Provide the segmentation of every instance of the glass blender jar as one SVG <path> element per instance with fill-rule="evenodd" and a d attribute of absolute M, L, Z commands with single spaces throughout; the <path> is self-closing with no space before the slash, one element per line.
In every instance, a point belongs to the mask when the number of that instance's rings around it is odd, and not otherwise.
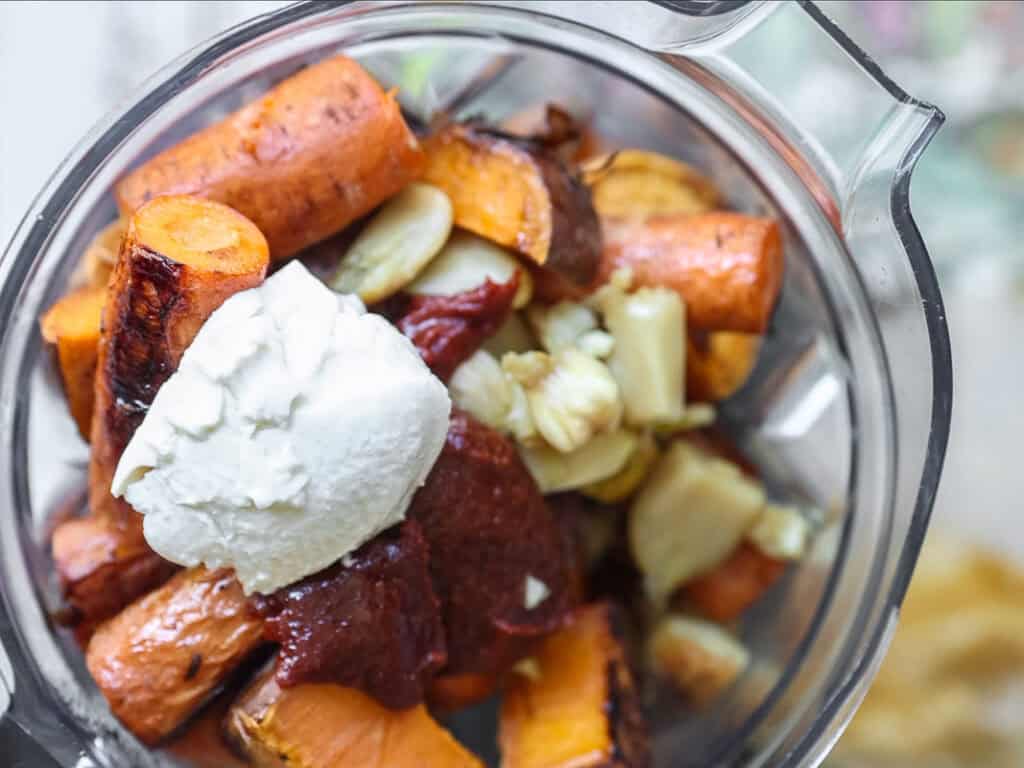
<path fill-rule="evenodd" d="M 939 111 L 908 96 L 810 2 L 387 2 L 303 3 L 248 21 L 166 67 L 80 142 L 39 195 L 0 261 L 0 589 L 0 726 L 32 739 L 62 767 L 170 765 L 168 756 L 145 750 L 113 719 L 85 671 L 79 651 L 50 618 L 59 603 L 47 551 L 48 519 L 82 487 L 88 453 L 67 418 L 53 366 L 37 330 L 38 316 L 61 294 L 84 246 L 115 214 L 110 187 L 129 167 L 243 104 L 304 64 L 342 50 L 362 63 L 387 87 L 396 86 L 409 119 L 426 122 L 438 110 L 499 120 L 542 101 L 557 102 L 589 117 L 595 131 L 612 145 L 648 148 L 681 158 L 710 175 L 735 209 L 775 216 L 784 228 L 787 272 L 781 299 L 752 379 L 720 409 L 720 418 L 744 453 L 757 463 L 773 496 L 824 510 L 826 519 L 809 555 L 744 621 L 740 633 L 755 660 L 745 675 L 709 709 L 695 713 L 656 696 L 648 704 L 656 766 L 800 766 L 820 764 L 859 702 L 885 652 L 925 532 L 943 461 L 951 409 L 950 349 L 943 308 L 932 267 L 909 210 L 910 179 L 916 160 L 944 119 Z"/>

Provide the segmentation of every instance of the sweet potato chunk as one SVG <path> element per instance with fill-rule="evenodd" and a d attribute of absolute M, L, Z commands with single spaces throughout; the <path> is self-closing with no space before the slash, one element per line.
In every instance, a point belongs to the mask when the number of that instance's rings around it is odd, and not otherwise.
<path fill-rule="evenodd" d="M 263 621 L 249 610 L 245 596 L 231 571 L 199 568 L 180 572 L 165 585 L 136 602 L 97 629 L 88 646 L 85 662 L 116 717 L 143 742 L 155 745 L 184 722 L 263 640 Z"/>
<path fill-rule="evenodd" d="M 594 604 L 578 611 L 569 625 L 545 641 L 536 656 L 539 676 L 512 675 L 502 704 L 499 739 L 502 753 L 502 768 L 639 768 L 650 764 L 649 742 L 632 675 L 616 630 L 613 610 L 606 604 Z"/>
<path fill-rule="evenodd" d="M 786 564 L 782 561 L 765 554 L 744 541 L 731 556 L 712 570 L 686 584 L 680 591 L 678 600 L 688 607 L 693 608 L 708 618 L 721 623 L 727 623 L 737 618 L 775 584 L 785 571 Z"/>
<path fill-rule="evenodd" d="M 453 204 L 456 225 L 518 252 L 568 283 L 577 286 L 587 286 L 596 275 L 601 248 L 601 231 L 587 188 L 575 178 L 557 154 L 538 142 L 503 134 L 479 124 L 452 124 L 425 141 L 427 164 L 424 179 L 447 193 Z"/>
<path fill-rule="evenodd" d="M 421 524 L 430 547 L 432 576 L 441 603 L 448 651 L 447 673 L 499 674 L 532 650 L 537 640 L 555 630 L 564 619 L 570 602 L 568 557 L 564 549 L 562 532 L 510 440 L 463 412 L 454 409 L 445 446 L 426 481 L 413 498 L 408 516 Z M 530 596 L 531 579 L 542 594 L 539 600 Z"/>
<path fill-rule="evenodd" d="M 686 306 L 689 329 L 708 331 L 734 331 L 758 334 L 764 333 L 781 287 L 784 269 L 781 236 L 774 220 L 729 212 L 714 212 L 699 215 L 667 215 L 641 219 L 603 219 L 604 243 L 599 282 L 605 282 L 616 269 L 630 267 L 637 285 L 665 287 L 677 291 Z"/>
<path fill-rule="evenodd" d="M 686 391 L 688 399 L 693 402 L 716 402 L 724 399 L 735 393 L 746 381 L 755 365 L 761 343 L 761 337 L 757 335 L 729 332 L 693 333 L 688 335 L 686 357 Z"/>
<path fill-rule="evenodd" d="M 272 676 L 268 675 L 256 681 L 230 711 L 227 724 L 229 735 L 256 768 L 441 768 L 483 768 L 482 763 L 465 749 L 442 727 L 431 718 L 422 705 L 402 711 L 390 711 L 359 691 L 332 684 L 306 684 L 290 688 L 280 688 Z"/>
<path fill-rule="evenodd" d="M 267 618 L 266 637 L 282 645 L 275 678 L 283 688 L 306 682 L 330 682 L 360 689 L 390 709 L 411 708 L 423 700 L 425 686 L 446 660 L 444 637 L 439 605 L 428 568 L 428 549 L 418 524 L 411 520 L 382 533 L 335 565 L 272 594 L 255 598 L 256 607 Z"/>
<path fill-rule="evenodd" d="M 266 236 L 274 260 L 285 258 L 335 233 L 377 206 L 419 175 L 424 161 L 418 142 L 405 123 L 393 94 L 385 92 L 356 61 L 337 55 L 305 69 L 276 86 L 263 97 L 151 159 L 122 179 L 116 190 L 119 207 L 126 216 L 152 198 L 162 195 L 194 194 L 230 205 L 251 219 Z"/>
<path fill-rule="evenodd" d="M 107 293 L 105 284 L 80 288 L 66 295 L 50 308 L 41 320 L 41 329 L 44 340 L 55 345 L 68 407 L 82 437 L 88 442 L 94 405 L 94 387 L 102 310 Z"/>

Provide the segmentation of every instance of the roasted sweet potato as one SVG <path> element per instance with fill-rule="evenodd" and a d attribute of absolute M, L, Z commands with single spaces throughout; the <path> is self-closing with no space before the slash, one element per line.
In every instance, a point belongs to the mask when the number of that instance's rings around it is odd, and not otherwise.
<path fill-rule="evenodd" d="M 755 366 L 762 338 L 757 335 L 730 332 L 688 333 L 686 357 L 686 397 L 692 402 L 715 402 L 725 399 L 737 391 L 746 381 Z"/>
<path fill-rule="evenodd" d="M 135 514 L 126 503 L 110 496 L 110 484 L 120 456 L 160 386 L 176 369 L 179 359 L 209 315 L 233 294 L 261 283 L 269 260 L 266 240 L 252 222 L 226 206 L 194 197 L 161 197 L 141 207 L 130 220 L 105 304 L 98 357 L 89 480 L 91 513 L 123 523 Z"/>
<path fill-rule="evenodd" d="M 710 571 L 692 580 L 681 589 L 677 599 L 684 605 L 717 622 L 728 623 L 737 618 L 775 584 L 785 571 L 786 563 L 766 554 L 744 541 L 731 556 Z"/>
<path fill-rule="evenodd" d="M 88 442 L 94 405 L 94 387 L 100 329 L 101 316 L 107 291 L 104 285 L 83 287 L 68 293 L 49 309 L 41 321 L 41 330 L 44 340 L 55 345 L 68 407 L 82 437 Z"/>
<path fill-rule="evenodd" d="M 357 690 L 330 684 L 308 684 L 283 689 L 268 675 L 256 681 L 230 711 L 227 723 L 228 735 L 256 768 L 435 768 L 483 768 L 482 763 L 465 749 L 442 727 L 431 718 L 423 705 L 402 711 L 389 710 Z"/>
<path fill-rule="evenodd" d="M 500 685 L 500 678 L 492 675 L 468 674 L 442 675 L 432 681 L 427 697 L 427 702 L 432 710 L 442 713 L 453 712 L 480 703 L 493 695 Z"/>
<path fill-rule="evenodd" d="M 97 629 L 88 646 L 85 662 L 116 717 L 144 743 L 157 744 L 182 724 L 241 663 L 263 643 L 263 620 L 250 611 L 244 593 L 231 571 L 199 568 L 180 572 L 165 585 L 136 602 Z"/>
<path fill-rule="evenodd" d="M 584 179 L 591 188 L 595 208 L 602 217 L 645 217 L 654 215 L 707 213 L 719 205 L 720 197 L 716 188 L 707 178 L 685 163 L 658 153 L 636 149 L 624 149 L 610 154 L 592 158 L 583 166 Z"/>
<path fill-rule="evenodd" d="M 408 516 L 421 524 L 431 552 L 431 571 L 442 606 L 448 653 L 447 673 L 499 674 L 532 650 L 538 640 L 559 627 L 569 607 L 569 564 L 561 530 L 510 440 L 457 408 L 452 415 L 445 446 L 423 486 L 415 493 Z M 530 580 L 543 586 L 541 599 L 530 599 Z"/>
<path fill-rule="evenodd" d="M 158 195 L 194 194 L 230 205 L 251 219 L 266 236 L 274 260 L 287 257 L 335 233 L 377 206 L 419 175 L 424 159 L 416 139 L 405 123 L 394 95 L 385 92 L 356 61 L 337 55 L 305 69 L 276 86 L 262 98 L 145 162 L 119 182 L 116 192 L 120 210 L 127 215 Z"/>
<path fill-rule="evenodd" d="M 585 286 L 591 283 L 597 272 L 601 249 L 601 231 L 587 188 L 573 175 L 557 154 L 538 142 L 503 134 L 480 124 L 451 124 L 428 139 L 424 146 L 427 158 L 424 180 L 443 189 L 452 201 L 456 225 L 518 252 L 570 285 Z"/>
<path fill-rule="evenodd" d="M 636 219 L 603 218 L 604 247 L 601 263 L 599 282 L 604 282 L 617 269 L 630 266 L 637 286 L 666 286 L 678 293 L 686 306 L 688 329 L 707 331 L 734 331 L 757 334 L 765 333 L 782 284 L 784 264 L 779 228 L 773 220 L 729 212 L 714 212 L 697 215 L 670 215 Z"/>
<path fill-rule="evenodd" d="M 276 674 L 277 682 L 285 688 L 308 682 L 329 682 L 359 689 L 389 708 L 404 709 L 423 702 L 425 686 L 446 660 L 444 630 L 428 567 L 428 548 L 417 522 L 411 520 L 378 535 L 338 563 L 303 580 L 255 600 L 258 611 L 266 618 L 266 638 L 281 644 Z"/>
<path fill-rule="evenodd" d="M 639 768 L 650 764 L 649 741 L 634 682 L 615 624 L 614 611 L 606 604 L 594 604 L 578 611 L 569 625 L 545 641 L 535 656 L 540 673 L 534 676 L 514 675 L 510 678 L 501 711 L 499 741 L 502 754 L 502 768 Z"/>

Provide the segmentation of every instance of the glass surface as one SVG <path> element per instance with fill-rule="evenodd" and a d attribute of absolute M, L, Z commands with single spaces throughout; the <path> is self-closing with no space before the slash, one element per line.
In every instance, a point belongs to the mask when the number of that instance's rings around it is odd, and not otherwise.
<path fill-rule="evenodd" d="M 886 642 L 923 534 L 943 457 L 949 416 L 949 350 L 935 278 L 909 214 L 908 183 L 915 159 L 941 121 L 941 114 L 901 93 L 809 4 L 720 3 L 720 13 L 691 17 L 663 3 L 517 3 L 498 8 L 461 4 L 352 3 L 340 7 L 298 6 L 250 22 L 174 64 L 147 84 L 136 103 L 99 125 L 66 162 L 37 200 L 0 264 L 0 436 L 0 584 L 13 630 L 0 629 L 11 662 L 12 716 L 64 765 L 147 765 L 164 759 L 144 752 L 109 715 L 69 638 L 46 618 L 58 603 L 46 551 L 47 521 L 56 510 L 79 503 L 87 453 L 67 415 L 54 368 L 36 331 L 39 312 L 59 296 L 83 246 L 115 214 L 109 191 L 114 180 L 135 163 L 239 106 L 300 65 L 341 50 L 363 62 L 386 86 L 398 85 L 406 112 L 424 122 L 438 109 L 499 119 L 541 101 L 556 101 L 592 118 L 596 131 L 614 144 L 648 147 L 679 156 L 711 174 L 735 208 L 778 217 L 786 239 L 787 273 L 783 294 L 756 371 L 747 386 L 722 408 L 722 419 L 779 499 L 817 506 L 827 513 L 813 551 L 745 620 L 740 632 L 756 658 L 748 673 L 708 711 L 694 712 L 647 681 L 657 766 L 812 765 L 820 761 L 859 699 Z M 841 66 L 848 74 L 848 88 L 809 112 L 789 97 L 784 78 L 769 77 L 757 64 L 765 55 L 775 14 L 798 14 L 811 44 L 793 66 Z M 851 102 L 857 105 L 856 120 L 828 117 Z M 463 721 L 459 734 L 481 732 Z"/>

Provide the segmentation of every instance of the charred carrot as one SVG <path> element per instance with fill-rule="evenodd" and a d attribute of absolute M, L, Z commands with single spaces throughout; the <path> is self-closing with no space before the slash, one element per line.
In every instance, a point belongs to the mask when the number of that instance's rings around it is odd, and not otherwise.
<path fill-rule="evenodd" d="M 695 579 L 682 588 L 679 599 L 688 607 L 692 607 L 704 616 L 717 622 L 726 623 L 737 618 L 775 584 L 782 575 L 786 567 L 784 562 L 764 554 L 750 544 L 742 543 L 732 555 L 714 569 Z"/>
<path fill-rule="evenodd" d="M 397 192 L 422 172 L 423 156 L 416 139 L 403 120 L 394 94 L 386 93 L 358 63 L 341 55 L 320 62 L 285 80 L 255 102 L 162 152 L 126 176 L 116 187 L 119 209 L 128 215 L 154 196 L 191 193 L 230 205 L 254 221 L 267 238 L 273 259 L 285 258 L 337 232 Z"/>

